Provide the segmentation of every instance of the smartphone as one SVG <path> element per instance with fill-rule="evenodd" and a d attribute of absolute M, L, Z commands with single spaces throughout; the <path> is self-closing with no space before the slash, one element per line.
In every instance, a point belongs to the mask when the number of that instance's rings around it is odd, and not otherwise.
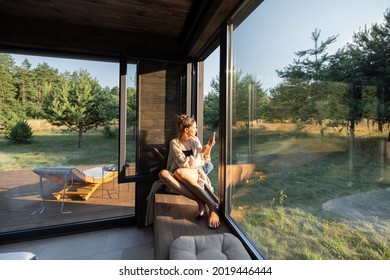
<path fill-rule="evenodd" d="M 209 145 L 212 145 L 213 141 L 215 143 L 216 132 L 213 132 L 213 133 L 209 141 Z"/>

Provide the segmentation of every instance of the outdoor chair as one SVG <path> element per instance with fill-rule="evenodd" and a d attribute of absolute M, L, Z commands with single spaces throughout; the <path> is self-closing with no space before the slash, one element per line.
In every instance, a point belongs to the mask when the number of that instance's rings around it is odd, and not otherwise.
<path fill-rule="evenodd" d="M 37 167 L 33 169 L 33 172 L 40 176 L 40 182 L 42 202 L 41 213 L 44 211 L 44 201 L 45 201 L 43 189 L 42 178 L 55 182 L 63 184 L 63 188 L 60 192 L 53 193 L 54 197 L 58 200 L 62 198 L 64 204 L 64 197 L 71 197 L 78 196 L 84 200 L 88 200 L 95 190 L 104 183 L 111 181 L 118 175 L 118 171 L 107 172 L 103 172 L 101 167 L 96 167 L 83 171 L 80 170 L 74 167 L 64 166 L 57 167 Z M 63 213 L 62 209 L 63 205 L 62 204 L 61 212 Z M 34 214 L 39 211 L 35 211 Z"/>

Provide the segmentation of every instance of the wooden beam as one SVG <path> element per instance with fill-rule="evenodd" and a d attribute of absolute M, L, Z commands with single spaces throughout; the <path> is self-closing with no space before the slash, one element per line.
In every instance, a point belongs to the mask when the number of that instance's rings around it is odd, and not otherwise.
<path fill-rule="evenodd" d="M 5 16 L 0 16 L 0 25 L 7 28 L 0 28 L 0 49 L 5 50 L 11 50 L 14 48 L 19 48 L 32 49 L 44 52 L 58 52 L 104 56 L 119 57 L 121 52 L 125 52 L 132 57 L 142 58 L 161 59 L 173 61 L 187 61 L 187 57 L 180 49 L 175 38 L 169 35 L 163 36 L 156 34 L 148 34 L 144 32 L 135 33 L 112 29 L 83 26 L 58 22 L 51 22 L 43 20 Z"/>
<path fill-rule="evenodd" d="M 220 28 L 221 24 L 225 22 L 235 9 L 235 8 L 242 0 L 226 0 L 224 1 L 205 1 L 209 3 L 203 10 L 198 12 L 202 13 L 202 16 L 196 21 L 192 23 L 194 27 L 187 27 L 188 31 L 188 35 L 183 41 L 183 47 L 185 51 L 190 58 L 197 59 L 201 53 L 203 49 L 209 42 L 209 41 Z"/>

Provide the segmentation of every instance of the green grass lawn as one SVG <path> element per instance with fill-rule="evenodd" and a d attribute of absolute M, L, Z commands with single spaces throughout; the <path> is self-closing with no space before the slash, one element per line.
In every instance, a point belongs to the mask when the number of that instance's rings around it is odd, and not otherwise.
<path fill-rule="evenodd" d="M 348 137 L 332 136 L 321 139 L 317 135 L 303 133 L 299 135 L 295 132 L 261 131 L 256 136 L 256 147 L 252 148 L 250 162 L 256 163 L 257 170 L 248 185 L 234 190 L 231 215 L 245 230 L 267 258 L 276 259 L 390 259 L 389 233 L 390 217 L 386 217 L 384 221 L 378 218 L 378 223 L 371 221 L 347 221 L 331 215 L 326 215 L 323 210 L 323 204 L 337 198 L 347 197 L 356 194 L 364 194 L 374 190 L 384 190 L 390 186 L 389 176 L 390 166 L 384 162 L 381 148 L 382 138 L 376 136 L 356 138 L 354 149 L 350 151 Z M 247 140 L 244 135 L 237 134 L 235 139 L 238 158 L 248 150 Z M 384 222 L 384 228 L 377 229 Z"/>
<path fill-rule="evenodd" d="M 14 170 L 31 169 L 37 166 L 54 166 L 69 165 L 71 166 L 116 163 L 118 156 L 118 139 L 106 137 L 97 131 L 93 131 L 83 134 L 83 146 L 79 149 L 77 146 L 77 134 L 73 133 L 41 134 L 35 135 L 33 143 L 29 144 L 18 145 L 9 143 L 0 136 L 0 172 L 5 171 Z M 134 145 L 128 145 L 129 158 L 134 158 Z"/>

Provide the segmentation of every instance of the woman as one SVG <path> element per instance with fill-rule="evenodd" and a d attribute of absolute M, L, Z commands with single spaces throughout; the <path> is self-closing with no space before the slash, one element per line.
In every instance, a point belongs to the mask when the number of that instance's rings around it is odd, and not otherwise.
<path fill-rule="evenodd" d="M 215 133 L 209 140 L 207 145 L 202 146 L 196 134 L 197 128 L 195 119 L 186 115 L 179 115 L 177 124 L 178 138 L 171 140 L 166 170 L 162 170 L 159 174 L 160 179 L 171 191 L 185 196 L 197 202 L 198 206 L 197 217 L 204 216 L 208 211 L 208 226 L 211 228 L 217 228 L 220 223 L 218 212 L 218 205 L 214 200 L 206 188 L 212 189 L 210 181 L 203 169 L 204 164 L 210 162 L 210 152 L 215 143 Z"/>

